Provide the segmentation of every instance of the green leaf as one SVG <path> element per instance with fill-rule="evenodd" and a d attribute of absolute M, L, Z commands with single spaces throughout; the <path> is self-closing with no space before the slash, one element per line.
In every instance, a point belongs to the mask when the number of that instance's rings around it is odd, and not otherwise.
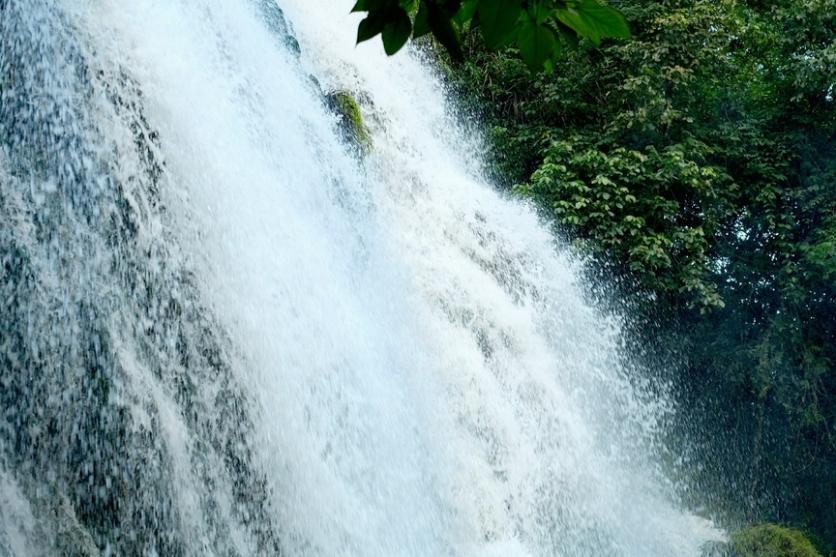
<path fill-rule="evenodd" d="M 418 38 L 430 33 L 431 30 L 428 19 L 428 10 L 425 3 L 421 2 L 413 24 L 413 38 Z"/>
<path fill-rule="evenodd" d="M 554 10 L 558 20 L 575 31 L 580 35 L 590 39 L 596 44 L 600 44 L 600 39 L 605 37 L 618 38 L 630 38 L 629 28 L 623 17 L 618 11 L 595 0 L 581 0 L 577 6 L 573 8 L 560 9 Z"/>
<path fill-rule="evenodd" d="M 555 24 L 557 31 L 559 35 L 566 43 L 572 47 L 577 47 L 579 43 L 578 36 L 574 30 L 558 20 L 554 20 L 553 23 Z"/>
<path fill-rule="evenodd" d="M 427 2 L 427 20 L 430 28 L 433 34 L 436 38 L 448 51 L 453 59 L 459 61 L 463 59 L 463 55 L 458 30 L 453 22 L 449 13 L 441 6 L 433 2 Z"/>
<path fill-rule="evenodd" d="M 455 16 L 455 20 L 458 25 L 461 26 L 472 20 L 479 4 L 479 0 L 464 0 L 464 1 Z"/>
<path fill-rule="evenodd" d="M 408 39 L 412 31 L 412 25 L 408 15 L 401 7 L 396 10 L 394 10 L 388 15 L 392 18 L 384 24 L 382 31 L 382 38 L 385 52 L 389 55 L 392 55 L 401 49 Z"/>
<path fill-rule="evenodd" d="M 520 0 L 480 0 L 477 10 L 479 17 L 481 32 L 487 46 L 492 49 L 496 49 L 508 40 L 513 32 L 522 10 Z"/>
<path fill-rule="evenodd" d="M 364 11 L 369 12 L 384 10 L 386 6 L 391 0 L 357 0 L 357 1 L 351 11 L 351 13 L 360 12 Z"/>
<path fill-rule="evenodd" d="M 368 16 L 361 21 L 358 26 L 357 39 L 357 44 L 367 40 L 368 40 L 381 33 L 385 24 L 385 20 L 379 12 L 371 12 Z"/>
<path fill-rule="evenodd" d="M 544 64 L 551 56 L 557 45 L 554 34 L 550 29 L 533 21 L 530 21 L 525 23 L 520 30 L 517 41 L 517 45 L 520 51 L 521 56 L 532 72 L 536 72 L 544 69 Z"/>
<path fill-rule="evenodd" d="M 550 3 L 542 2 L 529 2 L 527 9 L 530 18 L 540 24 L 544 23 L 549 18 L 552 16 L 553 8 Z"/>

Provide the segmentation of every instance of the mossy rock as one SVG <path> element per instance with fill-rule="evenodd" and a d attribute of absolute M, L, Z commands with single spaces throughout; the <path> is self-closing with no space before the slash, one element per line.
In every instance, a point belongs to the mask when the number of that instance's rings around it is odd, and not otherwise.
<path fill-rule="evenodd" d="M 340 119 L 339 125 L 348 140 L 359 148 L 362 153 L 368 152 L 372 145 L 372 141 L 370 132 L 364 122 L 360 107 L 357 101 L 351 93 L 343 90 L 337 90 L 326 95 L 326 102 L 328 106 Z"/>
<path fill-rule="evenodd" d="M 730 548 L 736 557 L 823 557 L 812 544 L 803 533 L 797 530 L 772 524 L 764 524 L 748 527 L 731 534 Z"/>

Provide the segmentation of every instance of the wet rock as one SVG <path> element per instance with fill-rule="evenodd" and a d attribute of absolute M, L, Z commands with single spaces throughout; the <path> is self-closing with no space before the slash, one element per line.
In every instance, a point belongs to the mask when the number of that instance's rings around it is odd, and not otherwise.
<path fill-rule="evenodd" d="M 258 0 L 258 8 L 268 27 L 293 54 L 298 59 L 301 54 L 301 48 L 296 38 L 290 25 L 287 21 L 281 8 L 276 4 L 275 0 Z"/>
<path fill-rule="evenodd" d="M 371 135 L 364 121 L 358 102 L 350 92 L 343 90 L 330 91 L 326 96 L 326 105 L 339 117 L 339 126 L 347 141 L 358 148 L 361 153 L 365 153 L 372 148 Z"/>

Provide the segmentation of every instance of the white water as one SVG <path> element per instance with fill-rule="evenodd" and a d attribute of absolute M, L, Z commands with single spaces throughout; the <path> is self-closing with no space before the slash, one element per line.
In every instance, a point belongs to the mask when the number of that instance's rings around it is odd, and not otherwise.
<path fill-rule="evenodd" d="M 93 306 L 107 349 L 94 350 L 113 386 L 103 404 L 119 409 L 124 451 L 91 450 L 80 460 L 104 471 L 73 487 L 75 467 L 58 463 L 47 496 L 37 490 L 42 455 L 0 459 L 0 553 L 39 552 L 35 533 L 118 554 L 203 554 L 540 556 L 698 556 L 702 542 L 717 536 L 709 524 L 679 509 L 652 444 L 667 406 L 632 378 L 617 350 L 618 324 L 597 314 L 584 299 L 575 267 L 529 208 L 503 198 L 479 177 L 479 143 L 457 127 L 438 79 L 411 53 L 386 58 L 377 42 L 353 47 L 357 20 L 346 15 L 352 2 L 282 0 L 281 6 L 303 48 L 300 61 L 268 27 L 256 0 L 66 0 L 53 3 L 11 1 L 6 29 L 22 29 L 13 16 L 40 30 L 2 53 L 41 58 L 26 92 L 40 92 L 59 108 L 41 118 L 78 135 L 95 162 L 53 139 L 45 140 L 52 160 L 81 159 L 82 185 L 70 184 L 61 164 L 41 173 L 0 160 L 7 237 L 33 260 L 37 296 L 14 302 L 32 314 L 80 299 Z M 309 74 L 326 90 L 349 89 L 363 101 L 375 145 L 362 162 L 344 143 Z M 20 335 L 24 361 L 38 360 L 49 377 L 46 392 L 65 390 L 73 379 L 32 346 L 51 337 L 71 351 L 79 337 L 71 309 L 36 322 Z M 128 202 L 138 223 L 135 236 L 109 243 L 100 223 L 81 220 L 60 196 L 81 195 L 98 215 Z M 149 148 L 164 167 L 158 181 L 143 175 L 148 164 L 130 126 L 139 111 L 159 140 Z M 36 51 L 65 52 L 67 34 L 94 76 L 92 93 L 72 93 L 80 79 L 72 64 Z M 82 501 L 95 489 L 122 502 L 110 515 L 118 526 L 94 524 Z M 36 239 L 38 191 L 58 207 L 53 242 Z M 116 281 L 123 260 L 144 270 L 151 302 Z M 55 444 L 68 462 L 72 440 L 90 432 L 76 427 Z M 114 174 L 121 190 L 102 192 L 84 185 Z M 106 102 L 108 86 L 137 105 L 126 111 Z M 77 411 L 48 403 L 61 421 L 73 421 Z M 54 509 L 75 505 L 70 527 Z M 32 428 L 43 413 L 29 411 L 26 427 Z M 183 308 L 176 319 L 166 313 L 170 303 Z M 8 160 L 24 157 L 7 146 Z"/>

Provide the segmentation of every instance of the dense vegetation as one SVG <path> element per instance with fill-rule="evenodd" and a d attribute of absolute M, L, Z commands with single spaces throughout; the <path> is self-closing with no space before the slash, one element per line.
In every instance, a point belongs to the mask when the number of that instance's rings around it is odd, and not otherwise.
<path fill-rule="evenodd" d="M 612 3 L 628 20 L 634 39 L 605 41 L 596 49 L 587 38 L 554 58 L 553 71 L 532 74 L 514 45 L 495 51 L 477 31 L 462 35 L 463 63 L 446 60 L 450 81 L 480 118 L 488 134 L 492 169 L 498 182 L 535 201 L 583 254 L 590 254 L 590 275 L 607 277 L 627 302 L 643 349 L 679 363 L 671 377 L 681 407 L 680 438 L 689 438 L 691 474 L 704 503 L 731 526 L 769 520 L 806 528 L 825 553 L 836 551 L 836 164 L 836 0 L 623 0 Z"/>

